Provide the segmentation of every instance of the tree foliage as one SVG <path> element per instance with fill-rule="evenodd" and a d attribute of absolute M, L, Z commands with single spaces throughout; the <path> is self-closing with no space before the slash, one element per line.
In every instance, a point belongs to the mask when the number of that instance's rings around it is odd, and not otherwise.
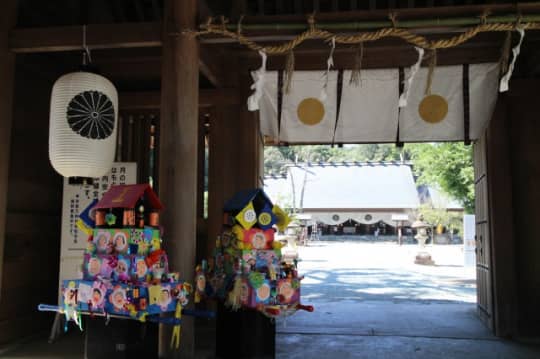
<path fill-rule="evenodd" d="M 462 202 L 466 212 L 471 214 L 474 210 L 474 176 L 472 148 L 461 143 L 438 143 L 434 144 L 411 145 L 409 149 L 414 171 L 417 176 L 417 184 L 423 184 L 432 186 L 436 185 L 444 192 Z"/>

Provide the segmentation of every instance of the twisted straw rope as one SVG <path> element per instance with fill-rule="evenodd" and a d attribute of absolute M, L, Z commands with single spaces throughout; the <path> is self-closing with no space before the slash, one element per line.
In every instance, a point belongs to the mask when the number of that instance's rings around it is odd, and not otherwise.
<path fill-rule="evenodd" d="M 421 35 L 415 34 L 406 29 L 394 27 L 381 29 L 369 32 L 361 32 L 351 35 L 335 34 L 331 32 L 317 28 L 311 23 L 308 29 L 293 39 L 280 45 L 268 46 L 263 46 L 251 40 L 239 31 L 235 32 L 227 30 L 225 23 L 214 25 L 210 19 L 204 26 L 204 30 L 198 31 L 192 31 L 188 30 L 183 32 L 193 36 L 201 36 L 213 34 L 234 39 L 239 43 L 255 51 L 263 51 L 269 55 L 283 54 L 289 52 L 307 40 L 314 39 L 329 41 L 334 37 L 337 44 L 357 44 L 369 41 L 375 41 L 387 37 L 393 37 L 400 38 L 413 45 L 427 49 L 432 50 L 455 47 L 462 44 L 483 32 L 495 32 L 515 30 L 516 26 L 521 26 L 524 30 L 540 29 L 540 23 L 536 22 L 512 24 L 510 23 L 483 23 L 471 28 L 460 34 L 447 39 L 429 40 L 425 37 Z"/>

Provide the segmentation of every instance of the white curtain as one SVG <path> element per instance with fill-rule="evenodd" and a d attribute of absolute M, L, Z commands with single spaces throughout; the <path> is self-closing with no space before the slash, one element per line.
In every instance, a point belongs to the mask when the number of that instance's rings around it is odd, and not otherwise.
<path fill-rule="evenodd" d="M 422 68 L 418 71 L 410 89 L 407 106 L 398 111 L 399 91 L 399 74 L 397 69 L 362 70 L 359 87 L 349 84 L 350 71 L 344 71 L 340 111 L 335 136 L 335 143 L 396 142 L 398 120 L 399 122 L 399 139 L 404 142 L 427 141 L 464 141 L 463 65 L 457 66 L 437 66 L 434 72 L 431 93 L 443 96 L 448 101 L 448 113 L 442 122 L 434 124 L 423 121 L 418 114 L 418 106 L 424 95 L 427 78 L 428 68 Z M 297 113 L 298 105 L 303 99 L 310 97 L 320 99 L 325 80 L 323 71 L 294 71 L 291 89 L 288 94 L 283 93 L 281 128 L 278 130 L 277 72 L 271 70 L 266 76 L 260 107 L 261 134 L 290 143 L 333 143 L 337 102 L 337 71 L 330 71 L 327 88 L 327 96 L 324 102 L 325 113 L 323 120 L 319 124 L 310 126 L 299 121 Z M 469 88 L 470 140 L 478 139 L 491 118 L 497 97 L 499 66 L 494 63 L 469 65 Z M 405 81 L 409 75 L 409 69 L 405 69 Z"/>

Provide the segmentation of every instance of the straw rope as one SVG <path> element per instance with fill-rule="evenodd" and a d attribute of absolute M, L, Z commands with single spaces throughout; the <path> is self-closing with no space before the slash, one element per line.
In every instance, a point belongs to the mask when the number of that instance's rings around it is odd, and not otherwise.
<path fill-rule="evenodd" d="M 480 33 L 490 32 L 513 31 L 519 24 L 524 30 L 540 29 L 540 23 L 536 22 L 522 23 L 519 16 L 517 23 L 487 23 L 487 14 L 482 14 L 481 19 L 481 24 L 469 28 L 464 32 L 449 38 L 430 40 L 424 36 L 413 33 L 406 29 L 397 27 L 397 21 L 394 15 L 389 15 L 394 26 L 373 31 L 363 32 L 358 32 L 354 34 L 337 34 L 316 27 L 314 16 L 310 15 L 308 19 L 308 29 L 289 41 L 279 45 L 263 46 L 245 36 L 242 32 L 240 26 L 236 32 L 228 30 L 226 26 L 227 21 L 224 17 L 220 17 L 221 23 L 214 23 L 212 17 L 202 26 L 200 31 L 186 30 L 181 33 L 191 36 L 217 35 L 230 38 L 254 51 L 263 51 L 269 55 L 273 55 L 289 53 L 305 41 L 315 39 L 330 41 L 334 37 L 336 44 L 345 44 L 350 45 L 379 40 L 388 37 L 400 38 L 415 46 L 430 50 L 449 48 L 460 45 L 470 40 Z"/>

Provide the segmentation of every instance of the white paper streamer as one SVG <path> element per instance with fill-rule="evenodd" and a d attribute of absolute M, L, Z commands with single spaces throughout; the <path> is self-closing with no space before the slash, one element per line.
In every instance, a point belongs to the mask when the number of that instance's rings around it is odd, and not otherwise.
<path fill-rule="evenodd" d="M 499 92 L 504 92 L 508 91 L 509 87 L 509 81 L 512 75 L 512 74 L 516 60 L 520 52 L 520 48 L 525 35 L 524 29 L 521 27 L 517 27 L 516 30 L 520 35 L 520 39 L 517 45 L 512 49 L 513 57 L 512 61 L 509 66 L 506 74 L 502 77 L 500 81 Z"/>
<path fill-rule="evenodd" d="M 254 111 L 259 110 L 259 102 L 263 94 L 263 89 L 265 80 L 266 70 L 267 54 L 263 51 L 259 51 L 261 58 L 262 64 L 260 68 L 252 74 L 254 81 L 250 88 L 255 91 L 249 97 L 247 101 L 248 111 Z"/>
<path fill-rule="evenodd" d="M 418 53 L 418 59 L 415 64 L 411 66 L 410 71 L 409 77 L 405 83 L 405 87 L 403 92 L 400 96 L 399 101 L 399 107 L 407 107 L 407 102 L 409 91 L 411 87 L 415 76 L 421 65 L 424 53 L 424 49 L 419 47 L 414 47 Z"/>
<path fill-rule="evenodd" d="M 331 43 L 331 50 L 329 56 L 327 60 L 327 67 L 326 71 L 323 76 L 324 78 L 324 84 L 319 97 L 320 101 L 324 103 L 327 98 L 327 95 L 328 77 L 330 70 L 334 67 L 333 56 L 336 44 L 335 41 L 335 37 L 333 37 Z"/>

